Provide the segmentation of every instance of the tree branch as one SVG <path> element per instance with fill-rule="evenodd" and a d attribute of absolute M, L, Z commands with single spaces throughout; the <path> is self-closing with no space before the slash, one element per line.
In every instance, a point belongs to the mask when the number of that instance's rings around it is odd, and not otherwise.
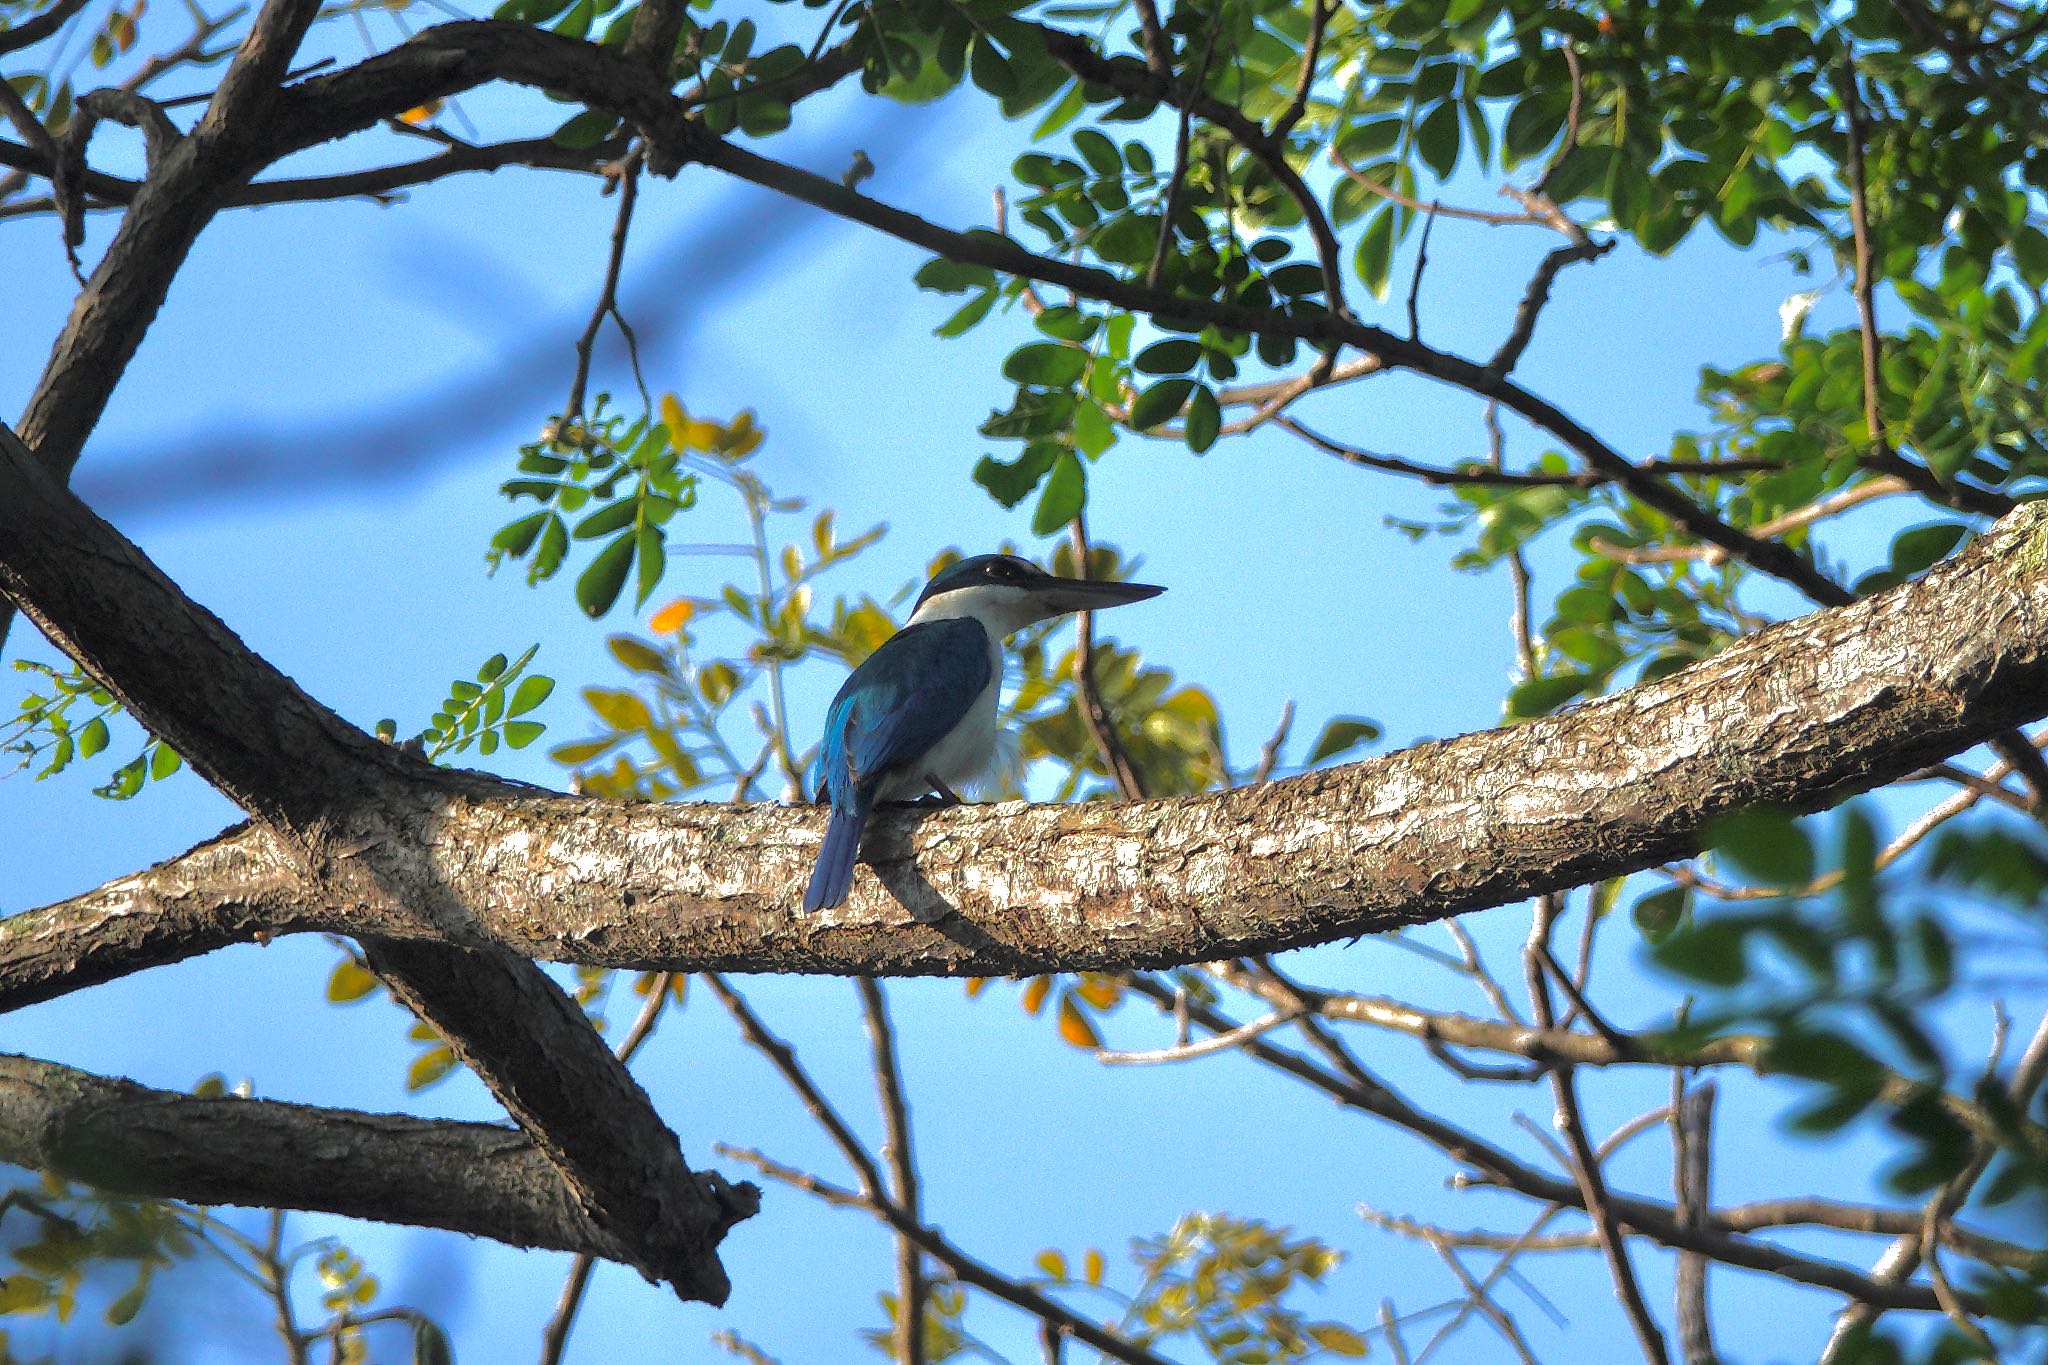
<path fill-rule="evenodd" d="M 1916 771 L 2048 709 L 2048 573 L 2039 568 L 2048 510 L 2028 506 L 1920 580 L 1849 607 L 1766 628 L 1688 670 L 1507 730 L 1482 732 L 1296 778 L 1159 803 L 878 812 L 850 905 L 827 916 L 794 913 L 823 824 L 810 808 L 622 805 L 536 793 L 476 775 L 429 770 L 359 735 L 363 763 L 350 780 L 378 791 L 354 817 L 346 798 L 327 808 L 325 888 L 261 926 L 279 887 L 198 886 L 170 867 L 10 921 L 0 937 L 0 1004 L 17 1004 L 263 932 L 326 931 L 506 948 L 527 956 L 641 969 L 793 970 L 853 974 L 1006 974 L 1212 961 L 1425 922 L 1690 856 L 1721 812 L 1762 803 L 1812 810 Z M 139 554 L 87 514 L 29 494 L 0 459 L 0 594 L 34 602 L 16 568 L 29 538 L 69 565 L 82 553 L 95 570 L 39 581 L 37 611 L 91 612 L 106 625 L 89 643 L 47 628 L 123 684 L 138 713 L 200 767 L 234 781 L 208 753 L 249 745 L 241 781 L 285 789 L 249 798 L 297 810 L 290 794 L 318 786 L 276 736 L 287 715 L 326 712 L 243 650 L 215 646 L 224 629 L 182 599 L 138 588 Z M 166 911 L 190 916 L 178 932 L 142 939 L 119 916 L 163 883 L 176 893 Z M 247 856 L 276 877 L 277 853 L 247 844 Z M 67 958 L 49 951 L 55 925 L 72 934 Z M 189 676 L 215 678 L 219 693 L 193 697 Z M 219 696 L 249 707 L 205 719 Z"/>
<path fill-rule="evenodd" d="M 0 1054 L 0 1160 L 122 1193 L 212 1204 L 303 1209 L 396 1224 L 441 1228 L 522 1247 L 584 1252 L 616 1260 L 628 1260 L 625 1249 L 587 1216 L 550 1165 L 519 1130 L 504 1126 L 379 1115 L 235 1097 L 203 1097 L 149 1088 L 30 1058 Z"/>
<path fill-rule="evenodd" d="M 368 962 L 409 1005 L 436 1026 L 537 1141 L 599 1221 L 636 1252 L 633 1265 L 691 1295 L 720 1301 L 726 1283 L 712 1250 L 727 1227 L 751 1209 L 746 1197 L 697 1180 L 638 1086 L 551 978 L 501 947 L 450 948 L 441 931 L 467 913 L 426 868 L 399 854 L 437 840 L 462 782 L 349 726 L 254 654 L 220 622 L 184 595 L 135 547 L 50 480 L 25 447 L 0 426 L 0 593 L 29 615 L 47 637 L 102 680 L 134 717 L 178 751 L 193 768 L 266 826 L 284 863 L 296 863 L 313 899 L 381 907 L 388 922 L 415 925 L 388 940 L 360 922 L 346 932 L 362 937 Z M 210 679 L 205 690 L 190 687 L 195 675 Z"/>

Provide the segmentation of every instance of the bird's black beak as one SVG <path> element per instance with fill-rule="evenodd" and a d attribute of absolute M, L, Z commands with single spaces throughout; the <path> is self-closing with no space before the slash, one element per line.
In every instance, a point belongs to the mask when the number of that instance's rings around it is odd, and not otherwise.
<path fill-rule="evenodd" d="M 1106 580 L 1089 580 L 1050 578 L 1033 590 L 1042 603 L 1048 616 L 1103 609 L 1149 599 L 1165 591 L 1163 586 Z"/>

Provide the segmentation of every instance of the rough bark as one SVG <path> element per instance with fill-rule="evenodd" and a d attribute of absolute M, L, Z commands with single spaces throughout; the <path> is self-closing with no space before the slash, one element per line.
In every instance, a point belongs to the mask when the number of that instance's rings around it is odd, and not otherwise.
<path fill-rule="evenodd" d="M 365 943 L 369 960 L 392 989 L 437 1027 L 549 1156 L 591 1216 L 615 1238 L 629 1264 L 687 1296 L 722 1303 L 729 1285 L 713 1251 L 727 1227 L 752 1209 L 746 1195 L 689 1171 L 676 1138 L 561 989 L 532 963 L 493 946 L 467 951 L 422 928 L 465 918 L 464 907 L 412 856 L 385 857 L 435 836 L 437 810 L 468 784 L 351 727 L 248 649 L 225 625 L 179 591 L 146 556 L 51 479 L 20 440 L 0 427 L 0 591 L 51 640 L 95 674 L 136 718 L 179 751 L 194 769 L 257 818 L 266 833 L 257 899 L 275 903 L 294 869 L 303 895 L 415 924 L 408 944 Z M 210 856 L 230 862 L 255 851 L 228 841 L 210 845 Z M 75 953 L 40 936 L 39 952 Z M 348 932 L 375 936 L 362 922 Z"/>
<path fill-rule="evenodd" d="M 259 830 L 231 834 L 161 868 L 5 922 L 0 935 L 0 1005 L 14 1005 L 243 937 L 316 930 L 422 939 L 613 967 L 892 974 L 983 974 L 1172 965 L 1313 944 L 1430 920 L 1634 871 L 1696 852 L 1718 814 L 1763 803 L 1810 811 L 1897 778 L 2048 710 L 2048 509 L 2026 508 L 1925 578 L 1859 604 L 1771 627 L 1688 670 L 1522 726 L 1472 734 L 1264 786 L 1162 802 L 891 811 L 876 821 L 851 902 L 839 911 L 804 917 L 794 910 L 823 826 L 817 812 L 770 806 L 637 806 L 542 794 L 468 774 L 419 776 L 389 768 L 377 809 L 417 811 L 339 842 L 294 898 L 270 881 L 284 864 Z M 138 932 L 135 915 L 182 916 L 179 934 Z"/>
<path fill-rule="evenodd" d="M 585 1214 L 553 1168 L 522 1133 L 509 1127 L 344 1111 L 253 1099 L 197 1096 L 159 1090 L 25 1057 L 0 1054 L 0 1162 L 49 1171 L 108 1191 L 200 1203 L 302 1209 L 456 1231 L 518 1246 L 577 1251 L 626 1260 L 621 1248 Z"/>

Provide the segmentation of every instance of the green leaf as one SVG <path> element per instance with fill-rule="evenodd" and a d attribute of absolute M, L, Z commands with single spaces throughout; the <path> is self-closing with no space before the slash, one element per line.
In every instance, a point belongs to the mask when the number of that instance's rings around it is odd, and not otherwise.
<path fill-rule="evenodd" d="M 1653 945 L 1661 942 L 1682 923 L 1690 905 L 1690 888 L 1677 884 L 1672 884 L 1639 898 L 1632 910 L 1632 919 L 1646 940 Z"/>
<path fill-rule="evenodd" d="M 506 742 L 512 749 L 522 749 L 543 734 L 546 728 L 544 724 L 538 722 L 519 720 L 508 720 L 501 729 Z"/>
<path fill-rule="evenodd" d="M 177 772 L 183 765 L 181 756 L 168 745 L 158 742 L 149 762 L 149 777 L 153 780 L 161 780 Z"/>
<path fill-rule="evenodd" d="M 1134 429 L 1148 430 L 1165 422 L 1177 415 L 1196 386 L 1195 380 L 1186 378 L 1167 378 L 1155 382 L 1140 393 L 1132 403 L 1128 422 Z"/>
<path fill-rule="evenodd" d="M 1506 715 L 1511 719 L 1525 719 L 1546 714 L 1583 693 L 1595 684 L 1595 679 L 1583 673 L 1566 673 L 1531 679 L 1516 686 L 1509 694 L 1505 708 Z"/>
<path fill-rule="evenodd" d="M 1096 174 L 1104 177 L 1119 176 L 1123 173 L 1123 158 L 1110 138 L 1093 128 L 1084 128 L 1073 135 L 1074 145 Z"/>
<path fill-rule="evenodd" d="M 449 1339 L 441 1328 L 425 1318 L 416 1318 L 414 1322 L 413 1365 L 454 1365 L 454 1357 Z"/>
<path fill-rule="evenodd" d="M 77 732 L 76 739 L 79 757 L 90 758 L 102 751 L 109 741 L 109 730 L 103 718 L 95 717 Z"/>
<path fill-rule="evenodd" d="M 511 697 L 508 709 L 509 716 L 520 716 L 536 708 L 548 698 L 555 686 L 554 679 L 536 674 L 521 680 Z"/>
<path fill-rule="evenodd" d="M 1460 152 L 1461 130 L 1456 105 L 1452 100 L 1446 99 L 1436 104 L 1415 128 L 1415 145 L 1422 160 L 1440 180 L 1447 180 L 1455 166 Z"/>
<path fill-rule="evenodd" d="M 574 766 L 603 755 L 617 745 L 622 737 L 616 736 L 599 739 L 573 742 L 558 746 L 548 755 L 553 761 L 566 766 Z"/>
<path fill-rule="evenodd" d="M 636 607 L 644 606 L 663 576 L 666 560 L 664 533 L 658 526 L 642 525 L 637 534 L 637 554 Z"/>
<path fill-rule="evenodd" d="M 572 150 L 584 150 L 595 146 L 606 139 L 619 124 L 617 116 L 607 111 L 587 110 L 566 121 L 552 135 L 551 140 L 559 146 Z"/>
<path fill-rule="evenodd" d="M 1361 236 L 1353 258 L 1354 271 L 1377 299 L 1384 301 L 1388 294 L 1395 225 L 1393 206 L 1389 205 L 1374 214 Z"/>
<path fill-rule="evenodd" d="M 956 262 L 941 257 L 929 261 L 915 273 L 914 282 L 922 289 L 945 293 L 959 293 L 974 289 L 987 289 L 995 284 L 994 272 L 989 267 Z"/>
<path fill-rule="evenodd" d="M 1220 433 L 1221 415 L 1217 397 L 1207 385 L 1197 384 L 1191 392 L 1187 404 L 1185 427 L 1185 440 L 1190 450 L 1197 454 L 1203 453 L 1212 447 Z"/>
<path fill-rule="evenodd" d="M 1054 460 L 1032 520 L 1032 532 L 1036 535 L 1048 535 L 1064 527 L 1081 513 L 1086 501 L 1086 475 L 1080 460 L 1072 451 L 1061 450 Z"/>
<path fill-rule="evenodd" d="M 587 540 L 615 534 L 633 524 L 637 515 L 637 504 L 631 499 L 621 499 L 609 503 L 579 521 L 573 533 L 575 539 Z"/>
<path fill-rule="evenodd" d="M 950 338 L 960 336 L 977 324 L 987 315 L 997 298 L 997 290 L 990 287 L 977 297 L 968 301 L 934 330 L 934 335 L 944 338 Z"/>
<path fill-rule="evenodd" d="M 1382 733 L 1381 727 L 1372 721 L 1357 717 L 1336 717 L 1327 723 L 1304 761 L 1304 766 L 1311 768 L 1331 758 L 1379 738 Z"/>
<path fill-rule="evenodd" d="M 455 1067 L 457 1060 L 453 1052 L 444 1044 L 427 1049 L 417 1056 L 409 1067 L 404 1087 L 409 1092 L 416 1092 L 429 1087 L 445 1077 Z"/>
<path fill-rule="evenodd" d="M 1007 358 L 1003 367 L 1003 375 L 1015 383 L 1046 388 L 1064 388 L 1079 379 L 1086 367 L 1087 353 L 1078 347 L 1057 342 L 1035 342 L 1020 347 Z"/>
<path fill-rule="evenodd" d="M 1918 574 L 1951 552 L 1968 535 L 1968 527 L 1959 523 L 1937 523 L 1912 528 L 1899 534 L 1892 543 L 1890 557 L 1892 571 L 1901 578 Z"/>
<path fill-rule="evenodd" d="M 1196 341 L 1183 338 L 1172 338 L 1153 343 L 1140 352 L 1133 361 L 1134 368 L 1143 373 L 1157 375 L 1184 374 L 1200 363 L 1203 353 L 1201 345 Z"/>
<path fill-rule="evenodd" d="M 598 554 L 579 576 L 575 588 L 576 601 L 587 616 L 594 619 L 602 616 L 614 605 L 621 591 L 634 557 L 635 539 L 631 534 L 618 536 Z"/>
<path fill-rule="evenodd" d="M 1790 813 L 1768 808 L 1756 808 L 1731 814 L 1714 823 L 1708 834 L 1708 847 L 1754 884 L 1795 889 L 1803 887 L 1814 878 L 1815 861 L 1811 842 Z"/>
<path fill-rule="evenodd" d="M 1053 463 L 1061 448 L 1053 442 L 1037 442 L 1026 447 L 1015 462 L 1005 462 L 985 455 L 973 468 L 974 481 L 984 487 L 1004 508 L 1014 507 L 1035 488 Z"/>
<path fill-rule="evenodd" d="M 1725 920 L 1708 920 L 1672 934 L 1652 949 L 1655 959 L 1669 969 L 1709 985 L 1731 987 L 1739 985 L 1747 971 L 1743 948 L 1745 937 L 1743 925 Z"/>

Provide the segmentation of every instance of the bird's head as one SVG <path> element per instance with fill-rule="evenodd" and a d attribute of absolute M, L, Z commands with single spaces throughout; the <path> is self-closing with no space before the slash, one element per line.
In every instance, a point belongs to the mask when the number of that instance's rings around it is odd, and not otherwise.
<path fill-rule="evenodd" d="M 1138 583 L 1061 578 L 1014 554 L 991 554 L 961 559 L 932 577 L 918 598 L 910 623 L 972 616 L 999 639 L 1037 621 L 1073 612 L 1091 611 L 1147 599 L 1164 591 L 1163 587 Z"/>

